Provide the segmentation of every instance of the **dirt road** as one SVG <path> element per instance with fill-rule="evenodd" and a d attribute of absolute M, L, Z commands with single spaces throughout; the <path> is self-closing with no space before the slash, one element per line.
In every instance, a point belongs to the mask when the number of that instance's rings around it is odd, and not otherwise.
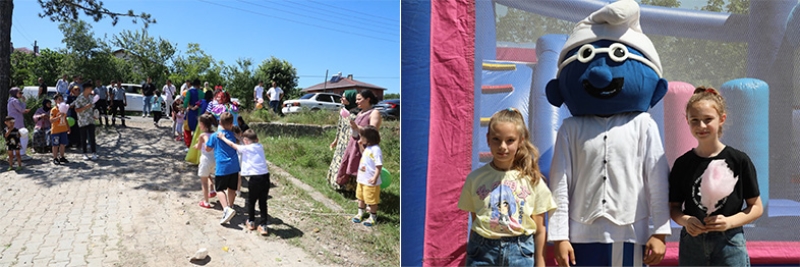
<path fill-rule="evenodd" d="M 49 154 L 32 154 L 33 160 L 24 162 L 26 166 L 22 171 L 8 171 L 0 173 L 3 186 L 0 190 L 0 226 L 0 266 L 184 266 L 193 264 L 215 266 L 282 266 L 339 264 L 328 261 L 322 255 L 328 252 L 311 255 L 290 242 L 307 243 L 299 240 L 314 238 L 312 231 L 287 222 L 286 213 L 276 209 L 269 211 L 272 217 L 270 235 L 265 237 L 244 229 L 243 224 L 246 218 L 243 198 L 236 198 L 237 215 L 229 225 L 222 226 L 218 223 L 221 215 L 220 208 L 204 209 L 197 205 L 200 198 L 200 185 L 196 175 L 196 167 L 183 163 L 183 146 L 169 137 L 169 121 L 162 121 L 157 129 L 150 118 L 131 118 L 127 128 L 105 128 L 98 131 L 99 159 L 94 161 L 82 160 L 78 150 L 67 150 L 67 158 L 72 162 L 61 166 L 52 165 Z M 273 179 L 270 204 L 284 195 L 281 191 L 283 180 Z M 209 256 L 205 261 L 189 263 L 189 257 L 200 248 L 208 248 Z M 3 171 L 7 164 L 0 164 Z"/>

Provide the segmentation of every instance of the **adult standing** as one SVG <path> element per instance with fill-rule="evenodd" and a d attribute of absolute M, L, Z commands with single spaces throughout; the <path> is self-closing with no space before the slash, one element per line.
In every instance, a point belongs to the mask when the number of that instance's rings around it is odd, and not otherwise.
<path fill-rule="evenodd" d="M 358 110 L 356 100 L 357 90 L 348 90 L 344 92 L 341 102 L 344 106 L 343 109 L 348 111 L 348 117 L 340 116 L 337 126 L 337 133 L 334 141 L 330 144 L 330 148 L 334 150 L 333 157 L 327 173 L 327 178 L 330 184 L 335 190 L 346 191 L 354 191 L 357 184 L 356 179 L 349 179 L 349 181 L 343 185 L 339 185 L 337 182 L 338 172 L 343 160 L 344 155 L 351 135 L 352 129 L 349 122 L 357 117 Z"/>
<path fill-rule="evenodd" d="M 66 97 L 69 93 L 69 89 L 68 85 L 69 83 L 67 80 L 67 75 L 63 74 L 61 79 L 58 80 L 56 84 L 56 89 L 58 94 L 60 94 L 64 97 Z"/>
<path fill-rule="evenodd" d="M 181 96 L 185 96 L 186 91 L 188 91 L 191 86 L 191 81 L 187 79 L 182 85 L 180 89 L 180 94 Z M 176 98 L 177 100 L 177 97 Z"/>
<path fill-rule="evenodd" d="M 166 115 L 170 118 L 172 118 L 172 106 L 174 99 L 176 99 L 175 95 L 176 93 L 176 89 L 174 85 L 172 83 L 170 79 L 167 79 L 166 84 L 162 89 L 165 99 L 166 111 Z M 172 119 L 172 129 L 175 129 L 176 124 L 176 120 Z"/>
<path fill-rule="evenodd" d="M 257 103 L 260 102 L 258 101 L 263 99 L 264 94 L 263 81 L 259 81 L 258 85 L 254 88 L 254 103 Z"/>
<path fill-rule="evenodd" d="M 188 90 L 184 99 L 183 107 L 187 112 L 187 117 L 184 122 L 188 128 L 188 136 L 185 130 L 184 137 L 184 141 L 187 147 L 187 152 L 192 140 L 192 132 L 197 128 L 198 117 L 201 113 L 200 108 L 200 101 L 203 95 L 199 88 L 200 84 L 200 79 L 195 79 L 192 83 L 192 87 Z"/>
<path fill-rule="evenodd" d="M 76 75 L 73 77 L 73 81 L 68 85 L 68 90 L 65 95 L 65 97 L 67 97 L 73 93 L 72 91 L 75 86 L 78 86 L 79 88 L 78 94 L 83 91 L 82 76 L 80 75 Z"/>
<path fill-rule="evenodd" d="M 279 87 L 277 85 L 275 81 L 272 81 L 272 87 L 268 90 L 267 94 L 270 100 L 269 104 L 275 113 L 279 113 L 280 103 L 282 99 L 283 95 L 283 90 Z"/>
<path fill-rule="evenodd" d="M 368 125 L 371 125 L 379 129 L 382 122 L 382 118 L 379 111 L 374 109 L 374 106 L 378 101 L 373 92 L 365 89 L 356 95 L 356 104 L 361 110 L 354 119 L 350 120 L 351 133 L 342 162 L 337 174 L 337 184 L 342 185 L 346 185 L 349 181 L 354 179 L 357 173 L 362 154 L 357 144 L 360 137 L 358 133 L 360 129 Z"/>
<path fill-rule="evenodd" d="M 126 94 L 125 89 L 121 86 L 121 82 L 118 80 L 115 86 L 111 90 L 110 98 L 112 99 L 112 109 L 111 107 L 112 124 L 110 125 L 115 126 L 116 118 L 119 117 L 121 121 L 122 127 L 126 127 L 125 122 L 125 108 L 127 105 Z"/>
<path fill-rule="evenodd" d="M 109 90 L 102 84 L 102 80 L 98 79 L 95 82 L 95 87 L 93 92 L 99 99 L 94 106 L 98 112 L 100 116 L 99 120 L 101 125 L 110 126 L 107 113 L 108 109 Z M 103 124 L 103 119 L 105 119 L 105 124 Z"/>
<path fill-rule="evenodd" d="M 172 113 L 172 109 L 171 107 L 173 102 L 175 98 L 176 89 L 174 85 L 172 83 L 170 79 L 169 78 L 166 82 L 166 83 L 162 89 L 163 95 L 164 93 L 166 108 L 166 114 L 170 114 Z"/>
<path fill-rule="evenodd" d="M 68 147 L 78 147 L 78 143 L 81 136 L 78 123 L 77 124 L 78 116 L 76 110 L 72 104 L 81 94 L 83 90 L 83 84 L 79 85 L 74 85 L 70 87 L 70 92 L 65 103 L 70 105 L 68 113 L 68 117 L 72 118 L 76 123 L 69 125 L 70 131 L 68 134 L 69 143 Z"/>
<path fill-rule="evenodd" d="M 91 148 L 92 153 L 91 157 L 92 161 L 97 159 L 95 128 L 94 119 L 92 110 L 94 107 L 91 94 L 94 88 L 90 81 L 84 84 L 84 89 L 69 106 L 74 109 L 77 116 L 77 121 L 76 125 L 78 126 L 79 141 L 76 146 L 83 151 L 83 160 L 90 160 L 87 149 L 86 144 L 88 142 Z"/>
<path fill-rule="evenodd" d="M 26 108 L 25 99 L 21 90 L 17 87 L 14 87 L 9 90 L 9 98 L 7 103 L 7 107 L 8 115 L 14 118 L 15 123 L 14 127 L 19 130 L 21 135 L 20 140 L 20 155 L 23 160 L 27 160 L 31 158 L 26 155 L 26 151 L 28 140 L 28 134 L 27 130 L 22 129 L 26 129 L 24 123 L 24 114 L 27 114 L 30 110 Z"/>
<path fill-rule="evenodd" d="M 39 77 L 38 80 L 39 90 L 37 95 L 38 99 L 42 99 L 47 96 L 47 87 L 42 77 Z"/>
<path fill-rule="evenodd" d="M 147 76 L 146 83 L 142 84 L 143 104 L 143 112 L 142 117 L 146 117 L 151 114 L 152 109 L 151 105 L 153 97 L 155 93 L 156 88 L 152 81 L 151 77 Z"/>
<path fill-rule="evenodd" d="M 52 102 L 48 99 L 44 98 L 42 101 L 42 105 L 34 114 L 33 119 L 35 123 L 34 131 L 33 146 L 34 150 L 38 153 L 46 153 L 50 152 L 51 147 L 49 145 L 48 140 L 50 139 L 50 135 L 51 123 L 49 119 L 50 112 L 52 108 Z"/>

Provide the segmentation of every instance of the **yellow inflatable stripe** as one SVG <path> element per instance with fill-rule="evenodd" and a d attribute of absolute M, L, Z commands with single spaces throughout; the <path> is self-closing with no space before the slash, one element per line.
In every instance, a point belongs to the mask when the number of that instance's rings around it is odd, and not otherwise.
<path fill-rule="evenodd" d="M 483 127 L 488 126 L 490 119 L 491 118 L 480 118 L 480 127 L 481 125 Z"/>
<path fill-rule="evenodd" d="M 484 70 L 505 71 L 509 71 L 516 70 L 516 66 L 515 64 L 511 64 L 491 63 L 483 63 L 482 65 L 482 69 Z"/>

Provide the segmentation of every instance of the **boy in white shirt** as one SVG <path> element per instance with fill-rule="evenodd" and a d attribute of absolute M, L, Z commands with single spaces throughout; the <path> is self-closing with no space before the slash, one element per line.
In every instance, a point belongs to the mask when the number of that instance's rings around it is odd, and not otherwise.
<path fill-rule="evenodd" d="M 222 133 L 218 133 L 218 138 L 236 150 L 241 156 L 241 176 L 249 181 L 248 185 L 249 189 L 247 207 L 249 215 L 246 225 L 251 231 L 256 229 L 255 218 L 255 203 L 258 201 L 262 222 L 258 227 L 258 230 L 261 235 L 268 235 L 267 226 L 267 201 L 270 184 L 270 176 L 262 145 L 259 142 L 258 137 L 252 129 L 247 129 L 242 135 L 242 140 L 245 145 L 238 145 L 225 137 Z"/>
<path fill-rule="evenodd" d="M 380 135 L 378 129 L 371 125 L 369 125 L 359 130 L 361 137 L 358 142 L 359 147 L 362 151 L 362 156 L 359 164 L 357 178 L 356 198 L 358 199 L 358 214 L 351 219 L 355 223 L 360 223 L 363 219 L 363 224 L 370 227 L 376 224 L 378 206 L 380 199 L 381 179 L 380 175 L 382 166 L 382 153 L 379 146 L 380 140 Z M 368 219 L 364 219 L 366 205 L 369 205 L 369 209 L 370 215 Z"/>

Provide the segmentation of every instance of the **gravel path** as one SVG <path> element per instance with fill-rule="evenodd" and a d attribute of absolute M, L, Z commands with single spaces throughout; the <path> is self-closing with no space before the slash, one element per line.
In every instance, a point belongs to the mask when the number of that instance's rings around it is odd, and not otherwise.
<path fill-rule="evenodd" d="M 244 199 L 236 198 L 237 215 L 229 225 L 222 226 L 218 224 L 221 214 L 220 208 L 204 209 L 199 207 L 200 187 L 196 174 L 196 167 L 183 163 L 183 146 L 169 137 L 169 121 L 162 120 L 157 129 L 150 118 L 133 118 L 128 121 L 128 128 L 101 128 L 98 132 L 98 161 L 82 161 L 78 150 L 67 150 L 67 158 L 72 162 L 63 167 L 50 164 L 50 154 L 32 154 L 34 159 L 23 163 L 27 166 L 21 171 L 9 171 L 0 173 L 4 187 L 0 188 L 0 211 L 3 215 L 0 219 L 0 266 L 184 266 L 193 264 L 215 266 L 273 266 L 320 265 L 317 259 L 287 242 L 303 236 L 303 232 L 281 220 L 272 220 L 270 236 L 264 237 L 244 229 Z M 209 257 L 204 261 L 190 263 L 189 257 L 200 248 L 207 248 Z M 8 164 L 0 164 L 0 168 L 6 169 Z"/>

